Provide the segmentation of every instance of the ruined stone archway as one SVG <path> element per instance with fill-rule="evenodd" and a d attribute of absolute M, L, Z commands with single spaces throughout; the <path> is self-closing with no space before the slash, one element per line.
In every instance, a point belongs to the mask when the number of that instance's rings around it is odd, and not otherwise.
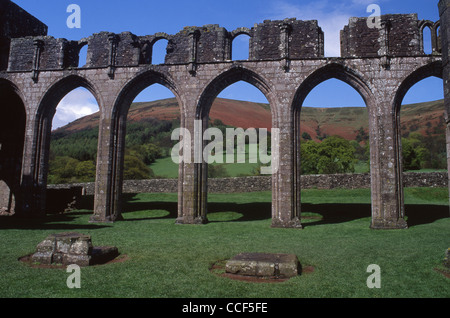
<path fill-rule="evenodd" d="M 401 133 L 400 114 L 402 102 L 408 91 L 417 83 L 429 77 L 434 76 L 443 79 L 443 73 L 442 62 L 438 61 L 435 61 L 417 68 L 410 73 L 400 84 L 397 90 L 393 104 L 393 111 L 396 136 L 395 151 L 397 155 L 397 173 L 399 182 L 398 183 L 399 202 L 402 215 L 405 215 L 404 204 L 403 168 Z M 450 139 L 450 134 L 448 118 L 449 111 L 448 104 L 445 104 L 445 120 L 447 124 L 446 132 L 447 144 Z M 447 152 L 447 169 L 450 173 L 450 158 Z"/>
<path fill-rule="evenodd" d="M 243 67 L 237 63 L 213 78 L 205 87 L 202 91 L 196 107 L 195 120 L 202 122 L 201 133 L 202 137 L 204 132 L 208 127 L 209 112 L 214 101 L 219 94 L 226 88 L 240 81 L 246 82 L 260 90 L 271 106 L 272 122 L 272 127 L 277 127 L 276 113 L 277 101 L 275 97 L 271 83 L 253 70 Z M 186 203 L 193 205 L 191 208 L 183 207 L 183 211 L 179 214 L 178 223 L 186 223 L 190 222 L 201 223 L 207 223 L 207 217 L 208 170 L 208 165 L 202 157 L 202 162 L 193 163 L 194 177 L 193 191 L 192 196 L 193 200 Z M 203 141 L 202 152 L 206 144 Z"/>
<path fill-rule="evenodd" d="M 45 211 L 46 207 L 45 202 L 48 172 L 49 168 L 50 143 L 51 139 L 52 123 L 59 102 L 69 93 L 75 89 L 81 87 L 86 89 L 93 95 L 96 100 L 101 112 L 102 104 L 100 95 L 98 94 L 98 90 L 92 82 L 85 78 L 78 75 L 71 74 L 52 83 L 46 92 L 39 104 L 35 118 L 35 128 L 36 132 L 33 143 L 36 150 L 33 160 L 33 164 L 34 170 L 32 174 L 34 189 L 34 202 L 39 202 L 34 205 L 34 210 L 40 214 L 45 215 Z"/>
<path fill-rule="evenodd" d="M 364 78 L 364 76 L 360 74 L 354 69 L 340 63 L 332 63 L 316 70 L 305 79 L 297 90 L 292 102 L 293 130 L 293 162 L 294 162 L 292 175 L 293 177 L 294 213 L 300 220 L 301 216 L 301 155 L 300 151 L 301 133 L 301 109 L 306 98 L 312 90 L 320 84 L 332 78 L 337 79 L 351 86 L 363 99 L 368 109 L 373 104 L 374 98 L 369 85 Z M 369 119 L 369 131 L 372 131 L 371 126 L 371 122 Z M 371 141 L 371 148 L 374 148 L 373 141 Z M 369 134 L 371 138 L 373 134 Z"/>
<path fill-rule="evenodd" d="M 417 83 L 424 79 L 428 77 L 434 76 L 443 79 L 443 67 L 441 61 L 432 61 L 413 70 L 401 81 L 397 90 L 393 107 L 393 110 L 397 117 L 400 110 L 402 101 L 409 89 Z"/>
<path fill-rule="evenodd" d="M 107 221 L 112 222 L 122 219 L 121 202 L 123 179 L 123 172 L 125 148 L 125 143 L 127 116 L 130 107 L 135 97 L 146 88 L 154 84 L 159 84 L 169 89 L 175 96 L 180 107 L 180 112 L 182 118 L 181 106 L 182 104 L 175 83 L 169 76 L 162 73 L 151 70 L 142 72 L 135 77 L 124 84 L 113 104 L 110 108 L 105 109 L 105 116 L 102 117 L 99 129 L 99 143 L 97 171 L 94 209 L 94 213 L 91 217 L 91 222 L 103 222 Z M 180 119 L 183 126 L 183 118 Z"/>
<path fill-rule="evenodd" d="M 25 134 L 26 116 L 26 112 L 23 100 L 17 87 L 12 83 L 6 80 L 0 80 L 0 109 L 2 113 L 0 117 L 0 214 L 5 213 L 12 214 L 21 212 L 21 198 L 22 162 Z"/>
<path fill-rule="evenodd" d="M 196 109 L 196 119 L 203 119 L 207 117 L 213 102 L 220 93 L 222 91 L 229 86 L 237 82 L 242 81 L 249 83 L 259 89 L 264 95 L 271 105 L 272 118 L 276 113 L 276 109 L 272 108 L 276 105 L 273 90 L 273 85 L 266 79 L 254 71 L 239 64 L 233 64 L 233 66 L 220 74 L 207 84 L 200 97 Z"/>

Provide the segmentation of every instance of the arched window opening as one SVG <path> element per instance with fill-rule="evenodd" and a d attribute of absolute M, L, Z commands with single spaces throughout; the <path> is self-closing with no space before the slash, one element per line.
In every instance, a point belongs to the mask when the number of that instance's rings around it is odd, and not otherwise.
<path fill-rule="evenodd" d="M 87 57 L 88 45 L 86 44 L 82 46 L 79 52 L 79 57 L 78 68 L 81 68 L 86 66 L 87 62 Z"/>
<path fill-rule="evenodd" d="M 413 85 L 408 91 L 403 100 L 400 112 L 400 125 L 399 130 L 401 142 L 401 150 L 403 171 L 414 171 L 418 172 L 447 170 L 446 139 L 446 123 L 445 125 L 443 86 L 442 79 L 435 77 L 429 77 Z"/>
<path fill-rule="evenodd" d="M 167 52 L 168 40 L 164 39 L 159 39 L 153 44 L 152 55 L 152 64 L 158 65 L 159 64 L 165 64 L 165 59 Z"/>
<path fill-rule="evenodd" d="M 171 157 L 172 149 L 177 142 L 170 139 L 172 131 L 180 126 L 180 112 L 178 102 L 172 92 L 164 86 L 159 84 L 153 84 L 139 93 L 129 108 L 127 116 L 127 128 L 125 142 L 124 180 L 149 179 L 159 178 L 170 179 L 174 179 L 178 178 L 178 163 L 174 162 Z"/>
<path fill-rule="evenodd" d="M 248 60 L 249 58 L 249 54 L 250 36 L 246 34 L 241 34 L 239 35 L 233 39 L 232 46 L 232 60 Z"/>
<path fill-rule="evenodd" d="M 423 50 L 425 54 L 432 54 L 433 52 L 432 33 L 431 28 L 427 26 L 423 28 Z"/>
<path fill-rule="evenodd" d="M 302 224 L 309 226 L 321 221 L 325 216 L 323 207 L 318 209 L 303 203 L 317 202 L 317 189 L 305 189 L 301 176 L 311 174 L 319 175 L 328 174 L 369 174 L 371 169 L 369 118 L 365 100 L 359 91 L 348 83 L 331 76 L 328 80 L 320 81 L 324 74 L 319 74 L 317 78 L 311 78 L 313 89 L 309 91 L 310 86 L 306 85 L 304 92 L 298 91 L 299 102 L 304 101 L 299 105 L 294 105 L 294 180 L 294 190 L 296 209 L 296 213 L 313 217 L 302 219 Z M 360 205 L 357 211 L 342 210 L 342 214 L 349 218 L 352 213 L 355 215 L 366 216 L 370 215 L 371 204 Z M 368 189 L 352 194 L 351 204 L 357 201 L 366 203 L 370 201 L 372 191 Z M 350 203 L 345 196 L 332 203 L 325 199 L 324 203 L 331 205 L 327 208 L 336 212 L 341 209 L 340 203 Z M 329 68 L 340 75 L 344 71 Z M 363 84 L 355 81 L 355 86 Z"/>
<path fill-rule="evenodd" d="M 370 169 L 370 159 L 368 113 L 363 99 L 358 92 L 345 82 L 334 78 L 325 81 L 316 86 L 308 95 L 303 103 L 300 118 L 300 129 L 302 160 L 301 170 L 302 174 L 364 173 L 368 173 Z M 327 158 L 316 157 L 319 147 L 324 147 L 335 152 L 327 154 Z M 335 144 L 330 148 L 324 144 Z M 325 151 L 320 152 L 325 155 Z"/>
<path fill-rule="evenodd" d="M 203 156 L 208 165 L 207 172 L 208 184 L 214 184 L 217 179 L 233 177 L 254 177 L 266 175 L 262 167 L 270 166 L 271 146 L 271 135 L 272 119 L 270 105 L 264 94 L 253 85 L 244 81 L 238 81 L 222 90 L 213 102 L 209 112 L 208 125 L 208 132 L 204 148 Z M 218 197 L 213 193 L 208 195 L 208 220 L 215 222 L 234 221 L 248 216 L 242 211 L 217 204 Z M 252 203 L 261 205 L 259 218 L 271 218 L 271 194 L 265 195 L 264 202 Z"/>
<path fill-rule="evenodd" d="M 137 183 L 152 179 L 178 179 L 179 165 L 172 153 L 177 141 L 172 140 L 172 132 L 180 126 L 180 108 L 174 93 L 162 84 L 151 83 L 143 89 L 132 87 L 126 94 L 130 94 L 130 101 L 122 105 L 122 112 L 125 117 L 126 131 L 118 131 L 119 148 L 124 147 L 124 152 L 118 156 L 123 156 L 123 168 L 117 171 L 122 177 L 116 176 L 115 179 L 132 180 Z M 114 190 L 124 194 L 119 198 L 122 202 L 122 217 L 127 220 L 134 219 L 165 217 L 174 212 L 166 208 L 157 207 L 153 208 L 151 204 L 143 209 L 130 208 L 131 201 L 135 201 L 144 191 L 130 195 L 131 190 L 126 186 L 131 183 L 123 182 L 121 190 Z"/>
<path fill-rule="evenodd" d="M 94 182 L 96 175 L 96 168 L 98 137 L 99 107 L 95 98 L 86 88 L 79 87 L 66 94 L 57 105 L 55 113 L 53 117 L 50 147 L 48 176 L 47 181 L 50 184 L 62 184 L 84 182 Z M 52 200 L 48 200 L 50 205 Z"/>
<path fill-rule="evenodd" d="M 64 96 L 64 98 L 58 103 L 55 114 L 53 118 L 52 126 L 52 130 L 55 130 L 67 125 L 73 125 L 75 121 L 86 116 L 91 115 L 99 111 L 99 107 L 95 98 L 87 89 L 81 87 L 73 90 Z"/>

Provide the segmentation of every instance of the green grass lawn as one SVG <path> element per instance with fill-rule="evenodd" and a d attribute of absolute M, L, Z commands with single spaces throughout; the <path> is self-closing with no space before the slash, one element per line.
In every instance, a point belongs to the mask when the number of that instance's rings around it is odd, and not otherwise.
<path fill-rule="evenodd" d="M 152 169 L 154 173 L 157 178 L 168 178 L 173 179 L 178 178 L 178 173 L 179 165 L 173 162 L 173 161 L 171 157 L 166 157 L 164 158 L 156 159 L 154 163 L 152 163 L 149 167 Z"/>
<path fill-rule="evenodd" d="M 226 171 L 226 177 L 234 177 L 255 175 L 255 170 L 257 170 L 259 166 L 259 159 L 258 154 L 250 151 L 249 145 L 245 145 L 245 157 L 238 157 L 236 153 L 228 155 L 224 153 L 223 156 L 222 162 L 213 162 L 212 165 L 220 165 L 224 167 Z M 155 160 L 156 161 L 149 166 L 153 171 L 156 178 L 178 178 L 178 173 L 179 165 L 173 162 L 172 157 L 166 157 Z M 250 162 L 255 161 L 256 163 Z"/>
<path fill-rule="evenodd" d="M 149 166 L 154 172 L 156 177 L 165 178 L 178 178 L 178 171 L 179 165 L 173 162 L 171 157 L 157 159 L 154 163 Z M 222 165 L 225 167 L 226 171 L 228 177 L 236 177 L 248 175 L 253 175 L 255 170 L 259 167 L 257 163 L 250 163 L 248 159 L 244 162 L 236 163 L 226 163 L 225 158 L 223 163 L 212 163 L 215 165 Z M 370 170 L 366 162 L 359 162 L 355 164 L 355 169 L 354 173 L 369 173 Z M 412 170 L 407 172 L 443 172 L 447 170 L 431 169 L 423 169 L 421 170 Z"/>
<path fill-rule="evenodd" d="M 0 298 L 41 297 L 45 298 L 62 297 L 181 298 L 213 297 L 218 298 L 291 298 L 316 297 L 322 298 L 385 297 L 427 297 L 446 298 L 450 296 L 450 279 L 434 269 L 443 269 L 444 252 L 450 245 L 450 222 L 448 206 L 448 189 L 405 189 L 406 211 L 410 227 L 406 230 L 370 230 L 370 190 L 304 190 L 302 194 L 304 230 L 270 228 L 271 192 L 236 194 L 209 194 L 209 223 L 204 225 L 176 225 L 177 194 L 149 194 L 125 195 L 124 220 L 113 224 L 92 224 L 88 222 L 91 211 L 81 210 L 57 216 L 50 216 L 40 221 L 24 220 L 20 222 L 6 217 L 0 218 Z M 94 246 L 116 245 L 126 261 L 81 269 L 81 289 L 69 289 L 65 283 L 70 274 L 63 269 L 48 269 L 32 268 L 18 261 L 19 257 L 34 252 L 36 245 L 48 235 L 67 231 L 75 231 L 91 235 Z M 293 253 L 297 255 L 303 267 L 312 266 L 315 270 L 281 283 L 254 283 L 231 280 L 211 272 L 210 267 L 217 261 L 228 259 L 241 252 Z M 370 274 L 365 271 L 371 263 L 381 267 L 381 289 L 369 289 L 365 282 Z"/>
<path fill-rule="evenodd" d="M 155 174 L 156 178 L 178 178 L 178 164 L 173 163 L 172 159 L 169 157 L 165 158 L 157 159 L 150 167 Z M 223 165 L 226 171 L 227 177 L 231 177 L 248 176 L 253 175 L 253 171 L 258 168 L 259 165 L 256 163 L 245 162 L 240 164 L 234 163 L 211 163 L 214 165 Z"/>

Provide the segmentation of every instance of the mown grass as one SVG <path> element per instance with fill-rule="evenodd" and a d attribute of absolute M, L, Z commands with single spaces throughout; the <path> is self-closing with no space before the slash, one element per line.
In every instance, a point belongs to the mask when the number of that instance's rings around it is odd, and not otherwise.
<path fill-rule="evenodd" d="M 16 220 L 9 218 L 0 218 L 0 297 L 29 298 L 33 297 L 134 298 L 195 298 L 200 297 L 229 298 L 291 298 L 314 297 L 324 298 L 383 297 L 427 297 L 445 298 L 450 296 L 450 280 L 434 269 L 444 269 L 442 263 L 446 249 L 450 246 L 448 199 L 448 189 L 405 189 L 406 209 L 410 226 L 408 230 L 370 230 L 370 191 L 365 189 L 357 190 L 304 190 L 302 194 L 304 230 L 271 228 L 271 194 L 267 192 L 236 194 L 209 194 L 209 223 L 205 225 L 176 225 L 177 194 L 142 194 L 125 196 L 124 220 L 113 224 L 93 224 L 88 222 L 91 211 L 81 210 L 57 216 L 49 216 L 44 220 Z M 81 269 L 81 289 L 69 289 L 65 283 L 69 275 L 64 268 L 52 269 L 32 268 L 18 261 L 19 257 L 33 252 L 37 244 L 50 234 L 73 231 L 91 235 L 94 246 L 113 245 L 118 247 L 122 257 L 127 256 L 126 261 Z M 210 268 L 216 261 L 228 259 L 241 252 L 293 253 L 297 255 L 303 267 L 314 266 L 314 272 L 306 273 L 282 283 L 252 283 L 233 280 L 210 273 Z M 369 275 L 366 270 L 371 263 L 381 267 L 381 289 L 369 289 L 365 283 Z"/>
<path fill-rule="evenodd" d="M 174 163 L 171 157 L 167 157 L 158 159 L 153 163 L 149 166 L 153 171 L 155 175 L 155 178 L 178 178 L 178 171 L 179 167 L 178 164 Z M 245 162 L 237 164 L 233 163 L 227 163 L 226 163 L 225 159 L 223 163 L 212 163 L 212 165 L 219 165 L 224 167 L 226 173 L 225 177 L 231 177 L 248 176 L 255 175 L 255 171 L 257 171 L 259 164 L 257 163 Z"/>
<path fill-rule="evenodd" d="M 255 150 L 250 151 L 248 143 L 245 147 L 245 154 L 238 156 L 236 153 L 232 154 L 228 154 L 224 153 L 221 162 L 214 162 L 210 164 L 216 166 L 223 166 L 226 175 L 223 177 L 228 177 L 251 176 L 255 174 L 259 167 L 258 153 L 252 152 Z M 172 157 L 166 157 L 155 160 L 156 161 L 149 166 L 153 171 L 156 178 L 178 178 L 178 173 L 179 165 L 173 161 Z M 222 151 L 226 151 L 224 147 Z"/>

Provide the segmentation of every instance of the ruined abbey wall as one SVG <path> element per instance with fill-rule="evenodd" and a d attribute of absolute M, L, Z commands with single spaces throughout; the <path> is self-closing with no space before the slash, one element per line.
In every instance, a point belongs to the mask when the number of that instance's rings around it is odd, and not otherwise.
<path fill-rule="evenodd" d="M 324 35 L 318 21 L 301 21 L 294 19 L 262 22 L 251 28 L 240 28 L 231 31 L 217 25 L 185 28 L 176 34 L 133 35 L 129 31 L 118 34 L 103 32 L 78 41 L 70 41 L 48 37 L 42 24 L 36 22 L 37 34 L 32 30 L 22 37 L 6 37 L 10 42 L 9 48 L 2 47 L 4 53 L 9 52 L 7 66 L 0 69 L 0 94 L 14 96 L 9 104 L 1 107 L 23 109 L 24 115 L 20 112 L 9 115 L 24 123 L 23 157 L 12 160 L 22 168 L 12 179 L 19 179 L 19 186 L 13 186 L 16 197 L 16 213 L 24 215 L 45 215 L 45 209 L 51 122 L 59 101 L 69 92 L 78 87 L 85 87 L 96 97 L 101 113 L 97 159 L 97 174 L 94 192 L 95 205 L 91 222 L 113 222 L 121 219 L 122 176 L 127 113 L 132 101 L 145 88 L 156 83 L 163 85 L 173 92 L 180 106 L 181 125 L 194 135 L 196 119 L 206 123 L 213 100 L 224 89 L 237 81 L 245 81 L 255 86 L 265 95 L 271 106 L 273 128 L 278 128 L 280 133 L 278 141 L 280 152 L 277 169 L 271 176 L 272 200 L 272 227 L 301 227 L 301 203 L 300 192 L 302 188 L 300 141 L 300 120 L 302 103 L 313 88 L 327 79 L 337 78 L 352 86 L 365 100 L 369 115 L 371 158 L 372 228 L 406 228 L 405 221 L 399 126 L 399 113 L 403 97 L 414 84 L 430 75 L 444 78 L 446 111 L 450 107 L 448 79 L 449 0 L 441 0 L 439 4 L 440 21 L 419 21 L 416 14 L 384 15 L 378 28 L 369 27 L 365 18 L 352 18 L 341 33 L 341 57 L 324 57 Z M 177 224 L 207 223 L 208 168 L 206 163 L 182 162 L 179 167 Z M 249 59 L 244 61 L 231 60 L 233 39 L 240 34 L 250 35 Z M 167 52 L 164 65 L 152 64 L 153 45 L 160 39 L 168 40 Z M 423 52 L 423 27 L 433 27 L 435 31 L 439 25 L 441 31 L 433 37 L 433 54 L 428 55 Z M 78 68 L 79 51 L 87 44 L 87 65 Z M 13 137 L 4 129 L 5 139 Z M 20 30 L 22 22 L 20 18 L 17 23 Z M 195 150 L 192 139 L 190 149 Z"/>

